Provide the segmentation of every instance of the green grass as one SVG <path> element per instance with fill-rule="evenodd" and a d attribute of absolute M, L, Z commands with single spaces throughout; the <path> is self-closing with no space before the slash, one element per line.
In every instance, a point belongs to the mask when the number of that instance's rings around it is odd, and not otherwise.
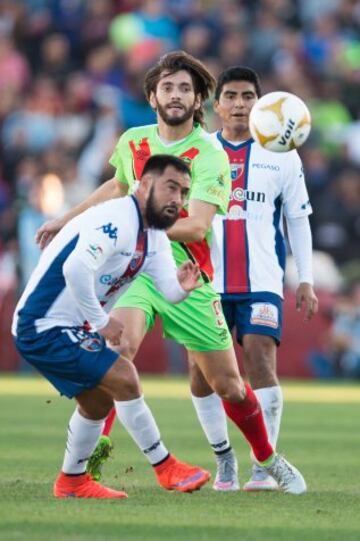
<path fill-rule="evenodd" d="M 34 379 L 26 380 L 2 379 L 0 385 L 0 541 L 22 540 L 33 541 L 63 540 L 70 541 L 154 540 L 189 541 L 223 540 L 262 541 L 340 541 L 359 541 L 360 535 L 359 416 L 360 388 L 334 385 L 330 387 L 311 385 L 305 387 L 303 399 L 298 391 L 304 384 L 284 387 L 288 398 L 284 413 L 279 449 L 302 470 L 310 490 L 305 496 L 296 497 L 280 494 L 220 494 L 213 491 L 210 484 L 195 494 L 168 493 L 157 487 L 152 470 L 123 429 L 114 426 L 115 455 L 104 471 L 104 480 L 109 486 L 125 488 L 130 496 L 126 501 L 55 500 L 52 496 L 52 484 L 62 461 L 68 419 L 73 409 L 73 402 L 57 397 L 53 392 L 39 384 L 39 392 L 34 392 Z M 190 401 L 186 396 L 186 383 L 178 380 L 173 383 L 167 379 L 157 383 L 152 380 L 144 388 L 167 446 L 181 459 L 200 464 L 215 473 L 212 454 L 200 430 Z M 231 437 L 240 462 L 241 482 L 248 480 L 250 465 L 248 447 L 232 426 Z M 323 396 L 333 396 L 333 403 L 317 397 Z M 157 385 L 162 398 L 155 398 Z M 353 401 L 346 400 L 347 390 Z M 26 392 L 27 386 L 33 393 Z"/>

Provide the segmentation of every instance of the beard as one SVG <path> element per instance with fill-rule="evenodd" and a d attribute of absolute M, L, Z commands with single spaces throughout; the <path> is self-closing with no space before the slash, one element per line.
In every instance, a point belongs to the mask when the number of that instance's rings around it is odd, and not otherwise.
<path fill-rule="evenodd" d="M 166 108 L 161 106 L 157 101 L 156 107 L 156 111 L 165 123 L 170 126 L 176 126 L 180 125 L 184 123 L 191 118 L 193 118 L 195 110 L 195 102 L 190 108 L 184 108 L 184 113 L 180 116 L 175 117 L 171 117 L 167 112 Z"/>
<path fill-rule="evenodd" d="M 159 208 L 156 204 L 154 194 L 154 187 L 152 186 L 149 193 L 148 199 L 146 203 L 145 212 L 145 216 L 149 227 L 162 230 L 166 229 L 172 226 L 176 221 L 178 219 L 179 213 L 178 209 L 176 207 L 176 213 L 170 216 L 164 213 L 167 207 Z"/>

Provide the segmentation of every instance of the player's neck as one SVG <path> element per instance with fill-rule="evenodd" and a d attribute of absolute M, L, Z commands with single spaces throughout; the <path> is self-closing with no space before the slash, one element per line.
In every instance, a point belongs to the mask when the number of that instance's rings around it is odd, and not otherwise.
<path fill-rule="evenodd" d="M 241 131 L 233 130 L 226 127 L 223 127 L 221 134 L 223 138 L 224 139 L 228 141 L 237 142 L 241 143 L 251 138 L 251 135 L 249 130 Z"/>
<path fill-rule="evenodd" d="M 160 117 L 158 120 L 158 131 L 160 138 L 168 142 L 174 142 L 185 138 L 192 132 L 193 128 L 193 120 L 192 118 L 188 120 L 182 124 L 177 126 L 170 126 L 164 122 Z"/>

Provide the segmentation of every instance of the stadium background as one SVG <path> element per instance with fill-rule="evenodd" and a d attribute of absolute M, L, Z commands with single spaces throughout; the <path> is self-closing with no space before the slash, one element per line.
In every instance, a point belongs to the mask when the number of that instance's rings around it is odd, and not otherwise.
<path fill-rule="evenodd" d="M 221 1 L 175 0 L 122 1 L 110 0 L 0 0 L 0 329 L 0 371 L 28 370 L 15 352 L 10 335 L 10 323 L 15 302 L 40 253 L 33 240 L 38 225 L 77 203 L 112 174 L 108 159 L 120 133 L 129 127 L 153 122 L 155 117 L 141 93 L 144 72 L 166 51 L 182 48 L 204 61 L 215 75 L 229 65 L 242 64 L 255 68 L 261 76 L 263 91 L 284 90 L 296 93 L 309 105 L 313 119 L 313 130 L 308 142 L 301 152 L 314 213 L 312 219 L 315 252 L 315 283 L 321 302 L 320 313 L 313 323 L 305 325 L 294 309 L 294 286 L 296 278 L 292 260 L 288 266 L 284 338 L 279 357 L 279 373 L 283 376 L 360 377 L 360 174 L 360 2 L 356 0 L 228 0 Z M 159 327 L 147 338 L 138 358 L 141 371 L 181 372 L 186 369 L 183 351 L 175 344 L 161 339 L 161 332 Z M 208 103 L 207 120 L 210 132 L 219 126 Z"/>

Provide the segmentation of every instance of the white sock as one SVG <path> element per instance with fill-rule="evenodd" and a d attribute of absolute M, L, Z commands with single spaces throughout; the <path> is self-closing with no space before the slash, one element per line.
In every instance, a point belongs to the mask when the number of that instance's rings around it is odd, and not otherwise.
<path fill-rule="evenodd" d="M 226 416 L 221 399 L 219 397 L 216 393 L 214 393 L 205 397 L 197 397 L 192 394 L 192 400 L 200 423 L 209 443 L 216 454 L 226 450 L 230 448 Z"/>
<path fill-rule="evenodd" d="M 283 394 L 280 386 L 274 386 L 270 387 L 264 388 L 254 390 L 262 409 L 265 423 L 271 445 L 276 449 L 277 442 L 280 428 L 283 406 Z"/>
<path fill-rule="evenodd" d="M 160 433 L 154 418 L 150 410 L 143 397 L 128 401 L 114 401 L 116 412 L 119 419 L 144 454 L 152 465 L 156 464 L 162 461 L 169 453 L 161 440 Z"/>
<path fill-rule="evenodd" d="M 96 447 L 98 440 L 101 435 L 105 423 L 105 419 L 99 420 L 93 420 L 87 419 L 80 415 L 77 408 L 71 418 L 68 427 L 68 433 L 67 442 L 62 471 L 66 474 L 80 474 L 85 472 L 88 459 L 89 459 Z"/>

